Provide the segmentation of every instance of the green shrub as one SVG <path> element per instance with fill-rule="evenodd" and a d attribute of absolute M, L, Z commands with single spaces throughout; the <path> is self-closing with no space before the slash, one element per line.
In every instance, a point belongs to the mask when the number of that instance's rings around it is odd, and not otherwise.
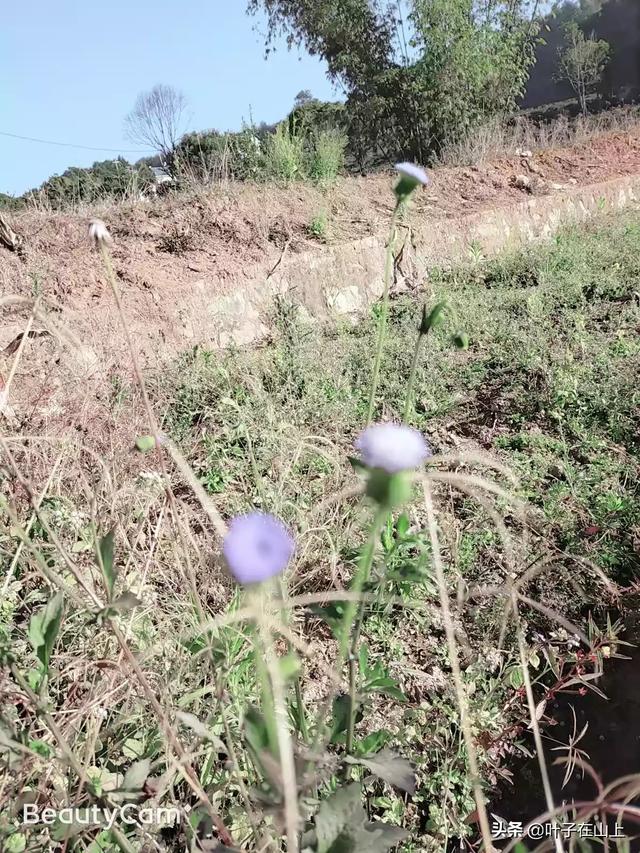
<path fill-rule="evenodd" d="M 315 238 L 323 242 L 326 241 L 328 224 L 326 211 L 323 210 L 316 214 L 310 221 L 308 228 L 309 233 Z"/>
<path fill-rule="evenodd" d="M 309 173 L 313 180 L 321 184 L 333 183 L 343 168 L 347 143 L 347 137 L 342 131 L 335 129 L 321 131 L 316 134 L 313 140 L 313 145 L 310 157 Z"/>
<path fill-rule="evenodd" d="M 272 136 L 268 138 L 265 151 L 265 177 L 287 182 L 304 176 L 304 138 L 296 134 L 291 134 L 285 124 L 280 124 Z"/>
<path fill-rule="evenodd" d="M 259 178 L 262 167 L 263 153 L 263 143 L 252 127 L 246 126 L 238 133 L 221 133 L 215 130 L 186 134 L 174 150 L 172 158 L 172 170 L 180 179 L 207 184 L 217 181 L 230 179 L 243 180 Z"/>

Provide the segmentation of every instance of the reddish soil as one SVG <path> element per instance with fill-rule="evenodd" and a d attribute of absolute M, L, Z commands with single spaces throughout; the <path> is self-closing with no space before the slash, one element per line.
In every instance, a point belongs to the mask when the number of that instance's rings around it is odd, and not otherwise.
<path fill-rule="evenodd" d="M 31 339 L 9 397 L 14 404 L 17 388 L 37 381 L 39 390 L 29 395 L 29 408 L 52 420 L 61 415 L 53 401 L 61 399 L 54 385 L 66 384 L 65 398 L 90 393 L 90 385 L 104 383 L 104 373 L 124 369 L 114 346 L 119 330 L 101 265 L 87 238 L 87 223 L 95 215 L 104 219 L 115 239 L 113 254 L 131 327 L 145 330 L 149 345 L 143 354 L 147 363 L 162 362 L 164 334 L 181 342 L 180 316 L 188 291 L 197 284 L 208 294 L 232 293 L 246 281 L 258 281 L 279 262 L 286 247 L 289 264 L 298 252 L 323 251 L 323 246 L 308 230 L 313 217 L 325 212 L 328 224 L 327 242 L 334 243 L 374 234 L 387 227 L 393 202 L 391 173 L 341 179 L 328 191 L 297 183 L 287 188 L 270 185 L 225 185 L 189 194 L 63 213 L 29 211 L 11 217 L 13 226 L 24 238 L 27 253 L 25 261 L 0 246 L 0 297 L 4 315 L 0 328 L 0 380 L 9 373 L 17 340 L 30 313 L 25 305 L 8 305 L 13 295 L 30 298 L 39 293 L 50 312 L 75 328 L 76 335 L 100 354 L 102 378 L 93 375 L 74 386 L 54 365 L 62 353 L 49 338 Z M 429 187 L 417 194 L 409 215 L 413 222 L 438 221 L 514 204 L 533 194 L 562 193 L 565 187 L 598 183 L 640 170 L 640 127 L 632 132 L 597 136 L 588 144 L 535 152 L 531 157 L 511 156 L 470 168 L 440 168 L 432 171 Z M 197 341 L 184 338 L 184 349 Z"/>
<path fill-rule="evenodd" d="M 272 185 L 227 185 L 187 195 L 100 207 L 75 213 L 24 213 L 14 217 L 14 226 L 25 238 L 31 261 L 26 267 L 0 248 L 0 284 L 3 293 L 31 293 L 32 283 L 28 272 L 39 277 L 46 298 L 56 300 L 81 299 L 90 310 L 95 291 L 102 288 L 85 233 L 88 219 L 95 215 L 104 219 L 116 239 L 115 258 L 125 289 L 179 290 L 181 284 L 204 278 L 217 293 L 239 285 L 244 277 L 255 277 L 257 266 L 267 270 L 277 261 L 286 244 L 289 252 L 321 250 L 322 244 L 310 234 L 309 225 L 314 217 L 325 212 L 328 221 L 327 242 L 340 242 L 378 232 L 388 222 L 393 200 L 390 190 L 392 179 L 388 173 L 343 179 L 327 192 L 299 183 L 286 188 Z M 463 216 L 482 209 L 505 206 L 520 201 L 529 194 L 561 193 L 563 186 L 592 184 L 635 172 L 640 168 L 640 129 L 636 132 L 595 137 L 589 144 L 537 152 L 530 158 L 512 156 L 471 168 L 441 168 L 430 171 L 431 185 L 417 196 L 410 215 L 415 221 Z"/>

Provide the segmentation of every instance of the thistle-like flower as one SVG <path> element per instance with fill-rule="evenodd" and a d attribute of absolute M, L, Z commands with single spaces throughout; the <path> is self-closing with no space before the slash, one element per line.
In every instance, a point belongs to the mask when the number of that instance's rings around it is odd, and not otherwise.
<path fill-rule="evenodd" d="M 360 451 L 364 464 L 371 468 L 376 468 L 392 474 L 417 468 L 433 454 L 422 434 L 415 429 L 402 424 L 388 423 L 377 423 L 366 428 L 360 435 L 356 442 L 356 448 Z"/>
<path fill-rule="evenodd" d="M 429 179 L 425 170 L 414 164 L 407 162 L 396 164 L 395 168 L 400 176 L 394 191 L 398 199 L 401 200 L 408 198 L 417 187 L 421 185 L 424 186 L 428 184 Z"/>
<path fill-rule="evenodd" d="M 272 515 L 256 512 L 233 518 L 223 544 L 223 553 L 228 566 L 233 576 L 239 583 L 246 584 L 260 583 L 280 573 L 285 569 L 295 550 L 295 543 L 293 537 L 283 523 Z"/>
<path fill-rule="evenodd" d="M 112 244 L 113 240 L 105 223 L 99 219 L 92 219 L 89 224 L 89 238 L 94 247 L 98 248 L 102 245 L 108 246 Z"/>

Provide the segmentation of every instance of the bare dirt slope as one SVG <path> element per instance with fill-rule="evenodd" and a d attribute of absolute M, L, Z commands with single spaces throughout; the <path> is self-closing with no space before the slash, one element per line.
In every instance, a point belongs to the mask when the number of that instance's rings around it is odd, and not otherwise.
<path fill-rule="evenodd" d="M 326 192 L 300 183 L 285 188 L 272 185 L 228 185 L 186 195 L 150 201 L 113 205 L 71 213 L 28 212 L 14 217 L 14 225 L 24 236 L 31 260 L 26 267 L 0 248 L 0 286 L 3 292 L 31 292 L 29 273 L 38 275 L 45 297 L 62 301 L 79 299 L 90 311 L 103 288 L 85 236 L 88 218 L 97 215 L 105 220 L 116 239 L 115 258 L 125 289 L 152 289 L 159 295 L 168 290 L 171 299 L 178 296 L 180 285 L 205 277 L 216 294 L 239 287 L 245 277 L 255 278 L 256 266 L 267 271 L 279 258 L 285 245 L 290 253 L 323 249 L 308 229 L 314 217 L 327 214 L 327 242 L 339 242 L 377 233 L 388 223 L 393 200 L 389 173 L 343 179 Z M 423 224 L 426 219 L 445 219 L 518 202 L 528 195 L 561 192 L 565 186 L 592 184 L 640 170 L 640 130 L 636 132 L 596 137 L 587 145 L 536 152 L 532 157 L 508 157 L 473 168 L 442 168 L 431 171 L 431 185 L 417 197 L 410 218 Z"/>
<path fill-rule="evenodd" d="M 130 365 L 123 359 L 122 336 L 100 263 L 87 238 L 87 223 L 93 215 L 105 219 L 115 239 L 114 260 L 132 330 L 143 344 L 145 362 L 158 365 L 171 354 L 198 342 L 198 330 L 182 334 L 181 307 L 196 288 L 206 301 L 226 293 L 231 297 L 246 284 L 263 281 L 278 263 L 296 264 L 296 253 L 323 253 L 323 243 L 312 236 L 309 226 L 315 216 L 326 214 L 328 243 L 338 243 L 385 232 L 393 202 L 391 173 L 345 178 L 326 191 L 297 183 L 286 188 L 269 185 L 228 185 L 167 198 L 63 213 L 28 212 L 12 217 L 12 225 L 25 238 L 26 260 L 0 247 L 0 291 L 4 310 L 0 327 L 0 377 L 9 375 L 17 343 L 31 312 L 27 304 L 15 304 L 14 297 L 39 297 L 51 315 L 78 338 L 71 345 L 100 353 L 100 372 L 79 377 L 78 395 L 104 384 L 104 376 L 130 370 Z M 589 144 L 503 158 L 474 168 L 443 168 L 432 171 L 429 188 L 418 194 L 409 214 L 412 224 L 433 226 L 474 213 L 516 204 L 533 194 L 548 195 L 640 172 L 640 131 L 595 137 Z M 30 394 L 29 406 L 54 419 L 61 412 L 47 410 L 47 400 L 60 399 L 53 386 L 70 380 L 53 368 L 63 349 L 44 336 L 28 340 L 29 361 L 23 358 L 16 384 L 24 388 L 29 374 L 40 390 Z M 43 326 L 35 317 L 31 329 L 41 331 Z"/>

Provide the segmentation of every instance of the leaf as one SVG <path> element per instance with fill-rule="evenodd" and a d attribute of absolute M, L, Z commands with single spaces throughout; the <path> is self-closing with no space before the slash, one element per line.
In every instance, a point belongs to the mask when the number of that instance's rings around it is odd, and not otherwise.
<path fill-rule="evenodd" d="M 328 853 L 328 851 L 339 850 L 334 845 L 343 833 L 350 828 L 355 830 L 357 825 L 364 826 L 366 815 L 361 803 L 361 790 L 359 784 L 355 783 L 336 790 L 332 796 L 321 803 L 315 819 L 315 824 L 317 840 L 317 853 Z M 353 846 L 341 848 L 345 850 L 354 850 Z"/>
<path fill-rule="evenodd" d="M 512 669 L 509 675 L 509 682 L 511 686 L 515 689 L 519 688 L 523 685 L 524 681 L 523 673 L 519 667 L 515 667 L 517 668 Z"/>
<path fill-rule="evenodd" d="M 381 729 L 371 733 L 361 740 L 356 745 L 356 751 L 359 756 L 366 756 L 377 752 L 382 749 L 392 736 L 391 732 L 385 729 Z"/>
<path fill-rule="evenodd" d="M 57 593 L 42 610 L 32 616 L 29 626 L 28 635 L 38 658 L 47 672 L 50 658 L 57 638 L 63 614 L 63 597 L 61 593 Z"/>
<path fill-rule="evenodd" d="M 27 840 L 25 835 L 21 833 L 13 833 L 9 838 L 4 847 L 5 853 L 22 853 L 26 848 L 26 844 Z"/>
<path fill-rule="evenodd" d="M 142 453 L 146 453 L 152 450 L 156 447 L 156 438 L 152 435 L 143 435 L 136 438 L 135 446 L 138 451 Z"/>
<path fill-rule="evenodd" d="M 99 554 L 97 562 L 102 572 L 104 578 L 108 601 L 112 601 L 113 591 L 117 575 L 117 571 L 114 567 L 114 528 L 99 541 Z"/>
<path fill-rule="evenodd" d="M 255 707 L 251 706 L 247 709 L 244 718 L 244 730 L 245 736 L 249 744 L 257 755 L 264 751 L 269 751 L 269 734 L 267 725 L 262 714 Z"/>
<path fill-rule="evenodd" d="M 316 853 L 384 853 L 405 839 L 409 834 L 403 830 L 380 822 L 367 823 L 367 817 L 361 801 L 361 786 L 355 783 L 335 791 L 329 799 L 322 802 L 315 819 L 316 841 Z"/>
<path fill-rule="evenodd" d="M 467 333 L 463 331 L 459 331 L 453 338 L 454 345 L 461 350 L 467 350 L 469 346 L 469 337 Z"/>
<path fill-rule="evenodd" d="M 408 517 L 404 512 L 398 518 L 396 524 L 396 531 L 399 538 L 404 538 L 408 532 L 410 527 L 410 521 Z"/>
<path fill-rule="evenodd" d="M 367 466 L 361 460 L 353 456 L 349 456 L 346 458 L 356 472 L 365 472 L 369 470 Z"/>
<path fill-rule="evenodd" d="M 222 740 L 212 733 L 206 725 L 200 721 L 198 717 L 190 713 L 182 711 L 177 711 L 175 715 L 179 721 L 191 729 L 197 735 L 201 738 L 210 742 L 215 746 L 219 753 L 227 753 L 226 747 Z"/>
<path fill-rule="evenodd" d="M 287 682 L 291 681 L 300 671 L 301 667 L 300 658 L 293 652 L 291 652 L 278 659 L 281 676 L 284 681 Z"/>
<path fill-rule="evenodd" d="M 332 710 L 332 717 L 331 740 L 332 744 L 340 743 L 344 741 L 344 736 L 348 728 L 350 701 L 347 695 L 342 694 L 335 697 L 333 701 Z"/>
<path fill-rule="evenodd" d="M 141 759 L 145 751 L 145 745 L 143 741 L 139 739 L 130 737 L 126 739 L 123 745 L 123 753 L 125 757 L 132 759 Z"/>
<path fill-rule="evenodd" d="M 416 783 L 414 769 L 410 762 L 406 759 L 389 749 L 383 749 L 376 755 L 356 759 L 348 758 L 349 763 L 362 765 L 376 776 L 394 787 L 411 794 L 415 793 Z"/>
<path fill-rule="evenodd" d="M 151 763 L 151 759 L 146 758 L 134 763 L 126 772 L 122 787 L 126 791 L 139 791 L 143 788 L 150 771 Z"/>

